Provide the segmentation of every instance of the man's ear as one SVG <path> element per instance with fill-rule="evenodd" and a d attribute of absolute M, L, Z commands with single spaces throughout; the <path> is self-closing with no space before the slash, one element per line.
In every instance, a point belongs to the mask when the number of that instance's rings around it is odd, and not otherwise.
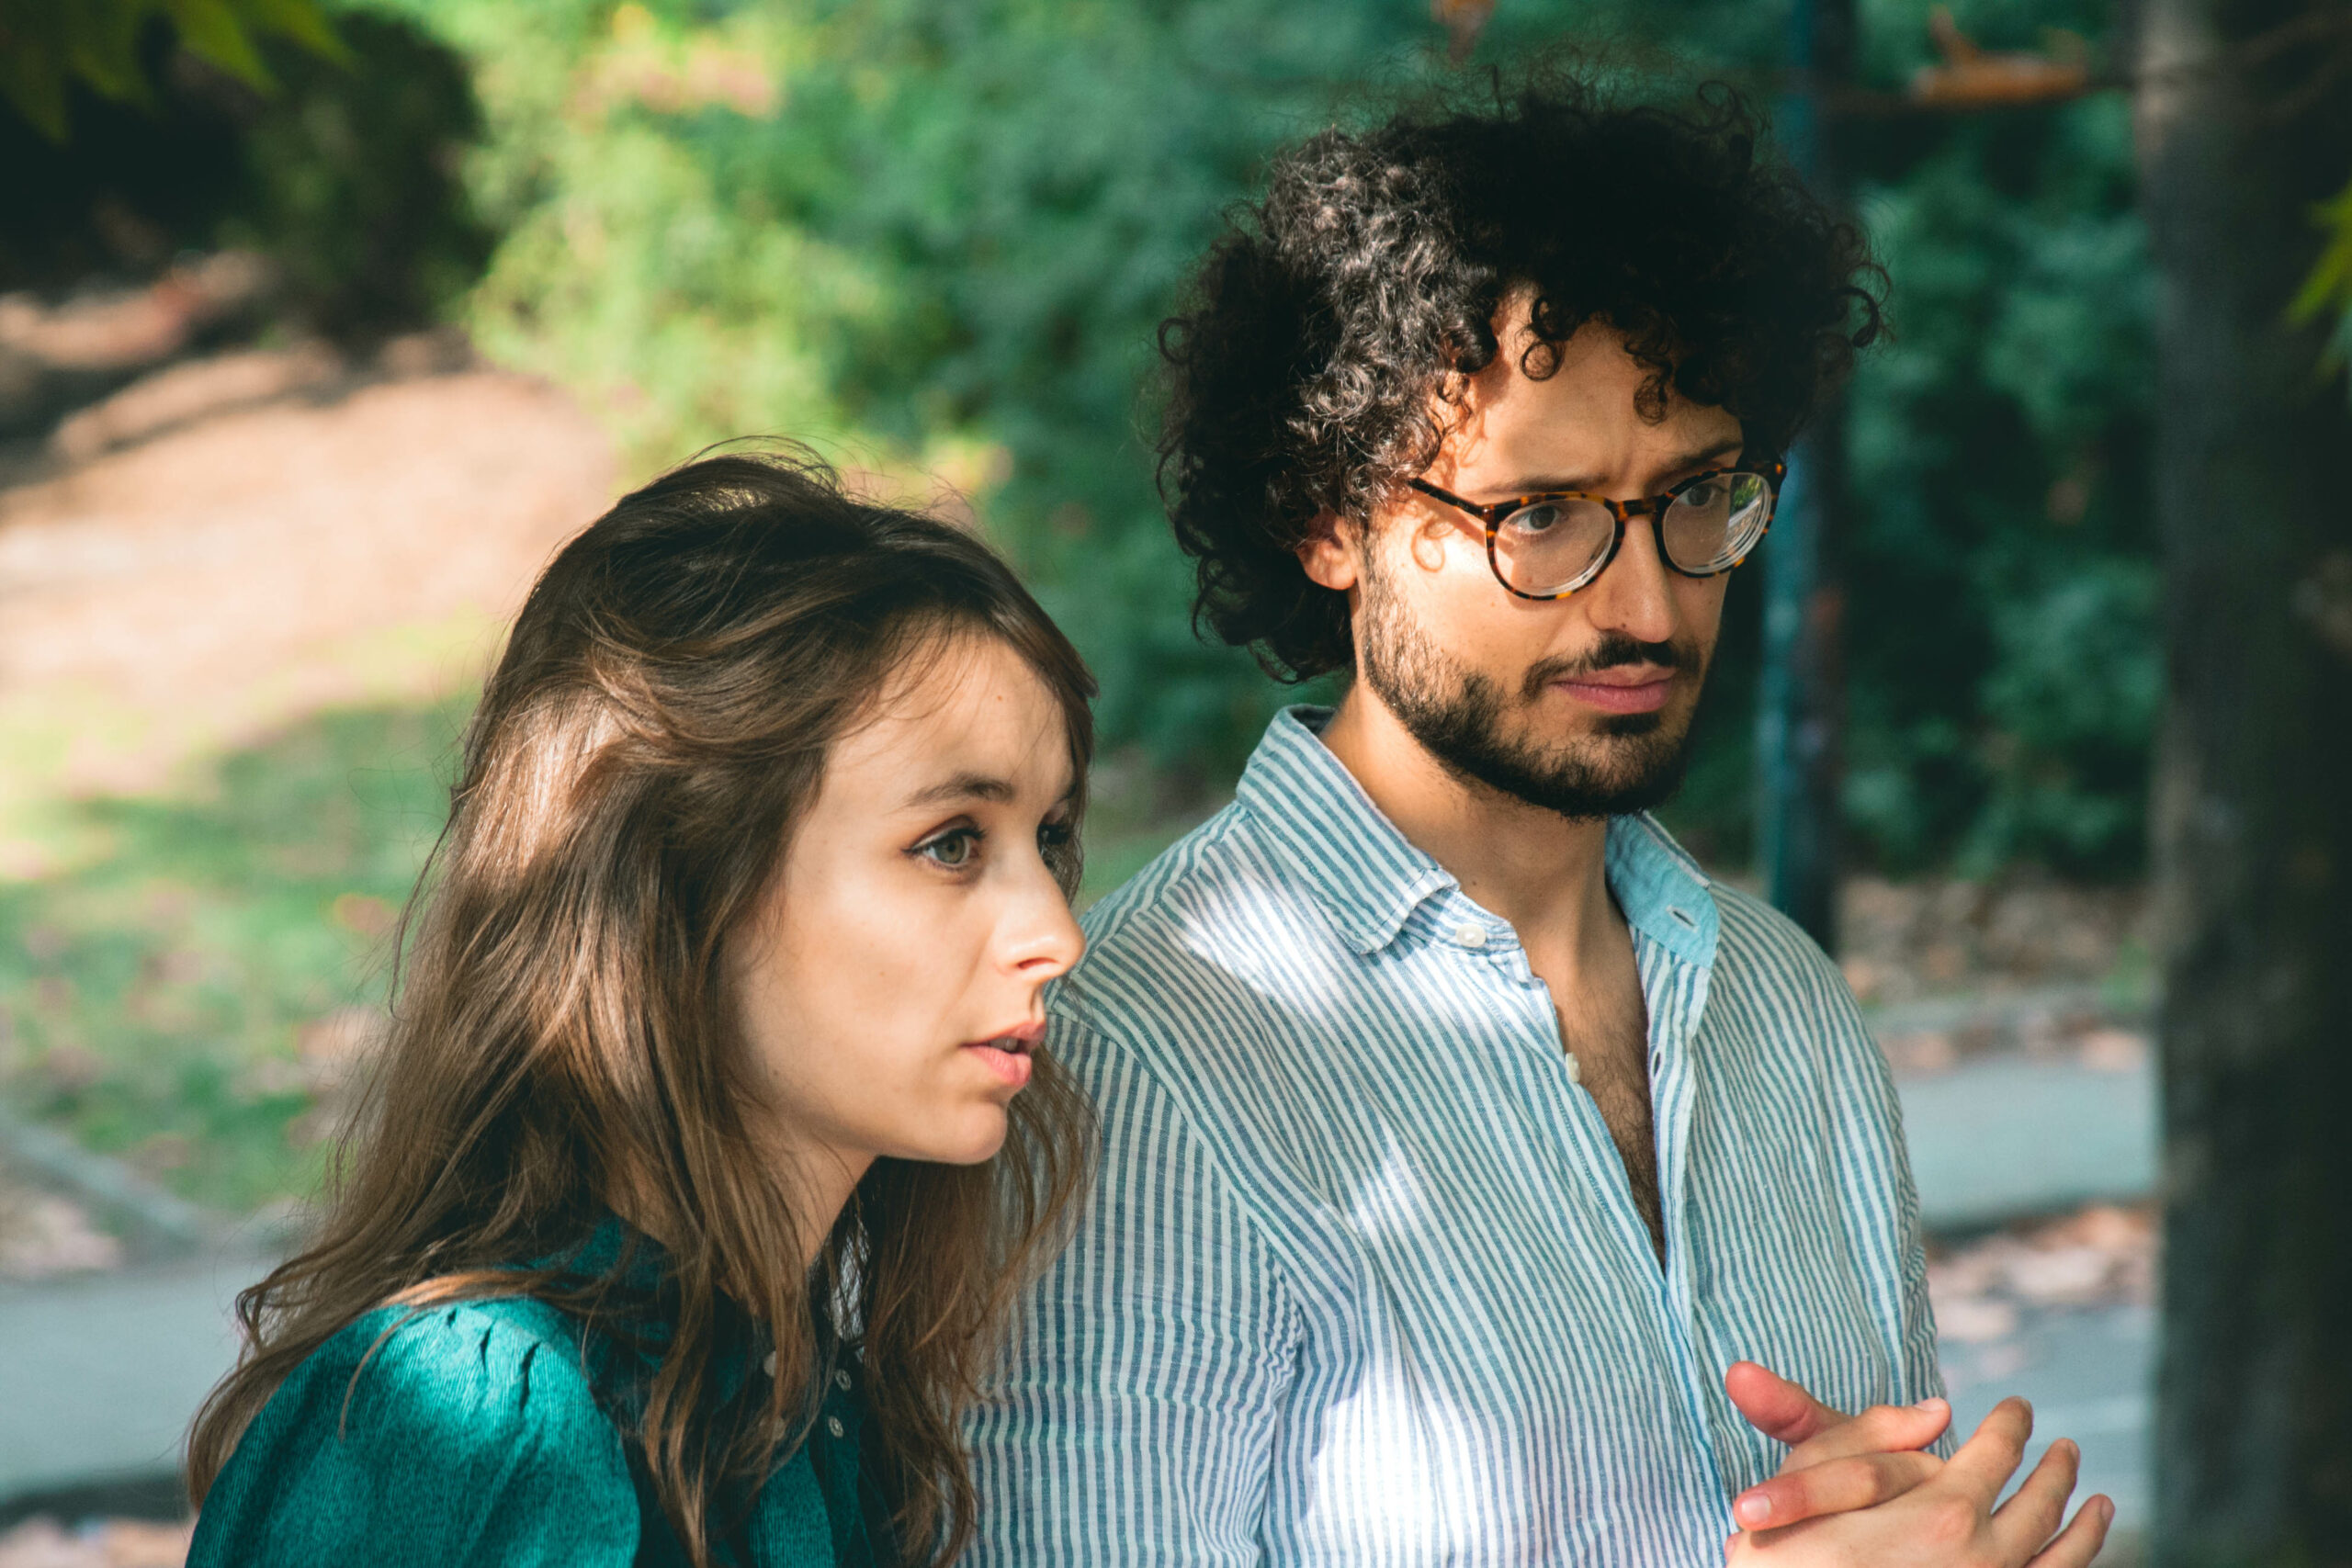
<path fill-rule="evenodd" d="M 1306 575 L 1317 584 L 1339 592 L 1349 592 L 1358 585 L 1361 576 L 1362 531 L 1357 523 L 1327 511 L 1312 521 L 1307 537 L 1296 547 L 1296 553 Z"/>

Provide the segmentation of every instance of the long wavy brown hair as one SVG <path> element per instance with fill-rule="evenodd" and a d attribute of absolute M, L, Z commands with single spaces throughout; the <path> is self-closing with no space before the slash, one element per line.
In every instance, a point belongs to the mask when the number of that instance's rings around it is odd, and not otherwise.
<path fill-rule="evenodd" d="M 1086 1101 L 1042 1051 L 996 1157 L 974 1167 L 878 1159 L 804 1273 L 808 1234 L 784 1176 L 754 1155 L 754 1089 L 721 990 L 721 952 L 773 881 L 838 736 L 869 712 L 894 678 L 979 636 L 1002 639 L 1059 699 L 1077 779 L 1090 761 L 1092 682 L 1073 649 L 1005 567 L 978 539 L 942 522 L 849 498 L 816 462 L 730 455 L 686 465 L 628 496 L 560 551 L 527 598 L 468 732 L 449 819 L 404 919 L 389 1034 L 362 1105 L 341 1138 L 322 1222 L 309 1247 L 239 1297 L 243 1353 L 196 1418 L 187 1456 L 191 1494 L 199 1506 L 247 1426 L 298 1362 L 373 1308 L 529 1292 L 585 1312 L 596 1300 L 550 1269 L 517 1268 L 579 1241 L 618 1209 L 666 1246 L 676 1322 L 635 1431 L 666 1517 L 698 1568 L 778 1459 L 776 1431 L 805 1433 L 834 1334 L 856 1345 L 874 1430 L 865 1456 L 906 1562 L 944 1564 L 970 1540 L 976 1499 L 958 1431 L 1021 1287 L 1058 1241 L 1093 1145 Z M 750 1323 L 775 1348 L 779 1375 L 726 1398 L 720 1368 Z M 1054 869 L 1069 890 L 1079 875 L 1074 847 Z"/>

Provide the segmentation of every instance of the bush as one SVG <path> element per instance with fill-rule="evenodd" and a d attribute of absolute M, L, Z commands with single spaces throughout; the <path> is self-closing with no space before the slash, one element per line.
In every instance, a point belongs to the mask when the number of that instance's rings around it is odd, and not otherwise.
<path fill-rule="evenodd" d="M 1850 697 L 1849 820 L 1871 855 L 1894 870 L 1948 863 L 1977 875 L 2021 859 L 2077 874 L 2122 874 L 2142 863 L 2148 757 L 2160 690 L 2146 464 L 2151 420 L 2153 284 L 2132 196 L 2129 123 L 2122 100 L 2100 98 L 1935 129 L 1935 145 L 1869 181 L 1861 207 L 1894 277 L 1894 341 L 1863 364 L 1850 402 L 1855 525 L 1848 556 Z"/>
<path fill-rule="evenodd" d="M 149 103 L 111 101 L 78 85 L 69 89 L 71 139 L 53 141 L 19 117 L 0 110 L 0 161 L 10 169 L 11 222 L 0 238 L 0 287 L 65 291 L 98 281 L 144 281 L 183 250 L 241 246 L 266 252 L 283 275 L 277 304 L 289 327 L 362 340 L 436 320 L 479 276 L 494 237 L 473 215 L 460 164 L 481 125 L 465 61 L 408 21 L 361 10 L 338 17 L 336 30 L 349 55 L 336 62 L 287 39 L 266 39 L 258 49 L 271 85 L 261 89 L 182 50 L 160 23 L 147 32 L 141 58 L 154 86 Z"/>
<path fill-rule="evenodd" d="M 307 325 L 342 338 L 365 338 L 436 320 L 458 302 L 481 274 L 495 237 L 475 214 L 463 181 L 463 157 L 481 133 L 481 117 L 464 62 L 404 21 L 364 11 L 340 17 L 337 31 L 352 55 L 347 66 L 281 45 L 268 51 L 280 90 L 246 108 L 244 188 L 220 225 L 220 239 L 271 253 L 285 269 L 290 302 Z"/>

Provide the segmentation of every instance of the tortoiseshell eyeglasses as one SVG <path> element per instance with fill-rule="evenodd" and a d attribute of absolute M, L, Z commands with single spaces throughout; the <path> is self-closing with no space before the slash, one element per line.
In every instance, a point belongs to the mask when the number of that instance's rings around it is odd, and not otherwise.
<path fill-rule="evenodd" d="M 1498 581 L 1515 595 L 1534 600 L 1560 599 L 1591 583 L 1610 565 L 1622 546 L 1629 518 L 1653 518 L 1663 560 L 1675 571 L 1696 579 L 1721 574 L 1739 565 L 1768 531 L 1787 465 L 1776 462 L 1762 467 L 1712 470 L 1684 481 L 1663 494 L 1623 502 L 1577 492 L 1544 492 L 1479 505 L 1417 479 L 1410 487 L 1476 518 L 1483 525 L 1488 562 Z"/>

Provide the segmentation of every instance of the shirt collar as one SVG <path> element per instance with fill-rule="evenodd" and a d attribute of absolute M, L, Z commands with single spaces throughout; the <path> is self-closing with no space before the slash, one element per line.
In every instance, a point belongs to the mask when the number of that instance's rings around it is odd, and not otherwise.
<path fill-rule="evenodd" d="M 627 1224 L 616 1214 L 606 1210 L 599 1213 L 586 1235 L 569 1246 L 530 1262 L 530 1269 L 560 1269 L 563 1274 L 585 1280 L 610 1279 L 624 1290 L 649 1296 L 655 1294 L 669 1278 L 669 1260 L 665 1249 L 650 1236 Z"/>
<path fill-rule="evenodd" d="M 1329 708 L 1297 705 L 1276 714 L 1244 771 L 1236 797 L 1360 956 L 1386 948 L 1423 902 L 1459 888 L 1453 875 L 1403 837 L 1318 737 Z M 1629 924 L 1679 958 L 1703 966 L 1712 961 L 1718 915 L 1706 875 L 1655 819 L 1644 813 L 1609 819 L 1605 852 L 1606 875 Z"/>
<path fill-rule="evenodd" d="M 1405 838 L 1369 798 L 1352 774 L 1321 742 L 1318 731 L 1330 716 L 1329 708 L 1297 705 L 1278 712 L 1253 753 L 1237 787 L 1237 798 L 1330 916 L 1342 936 L 1360 955 L 1385 948 L 1422 901 L 1457 885 L 1450 874 Z"/>
<path fill-rule="evenodd" d="M 1690 856 L 1648 812 L 1610 818 L 1604 862 L 1609 886 L 1630 926 L 1682 960 L 1703 968 L 1711 965 L 1717 942 L 1720 918 L 1709 879 Z"/>

